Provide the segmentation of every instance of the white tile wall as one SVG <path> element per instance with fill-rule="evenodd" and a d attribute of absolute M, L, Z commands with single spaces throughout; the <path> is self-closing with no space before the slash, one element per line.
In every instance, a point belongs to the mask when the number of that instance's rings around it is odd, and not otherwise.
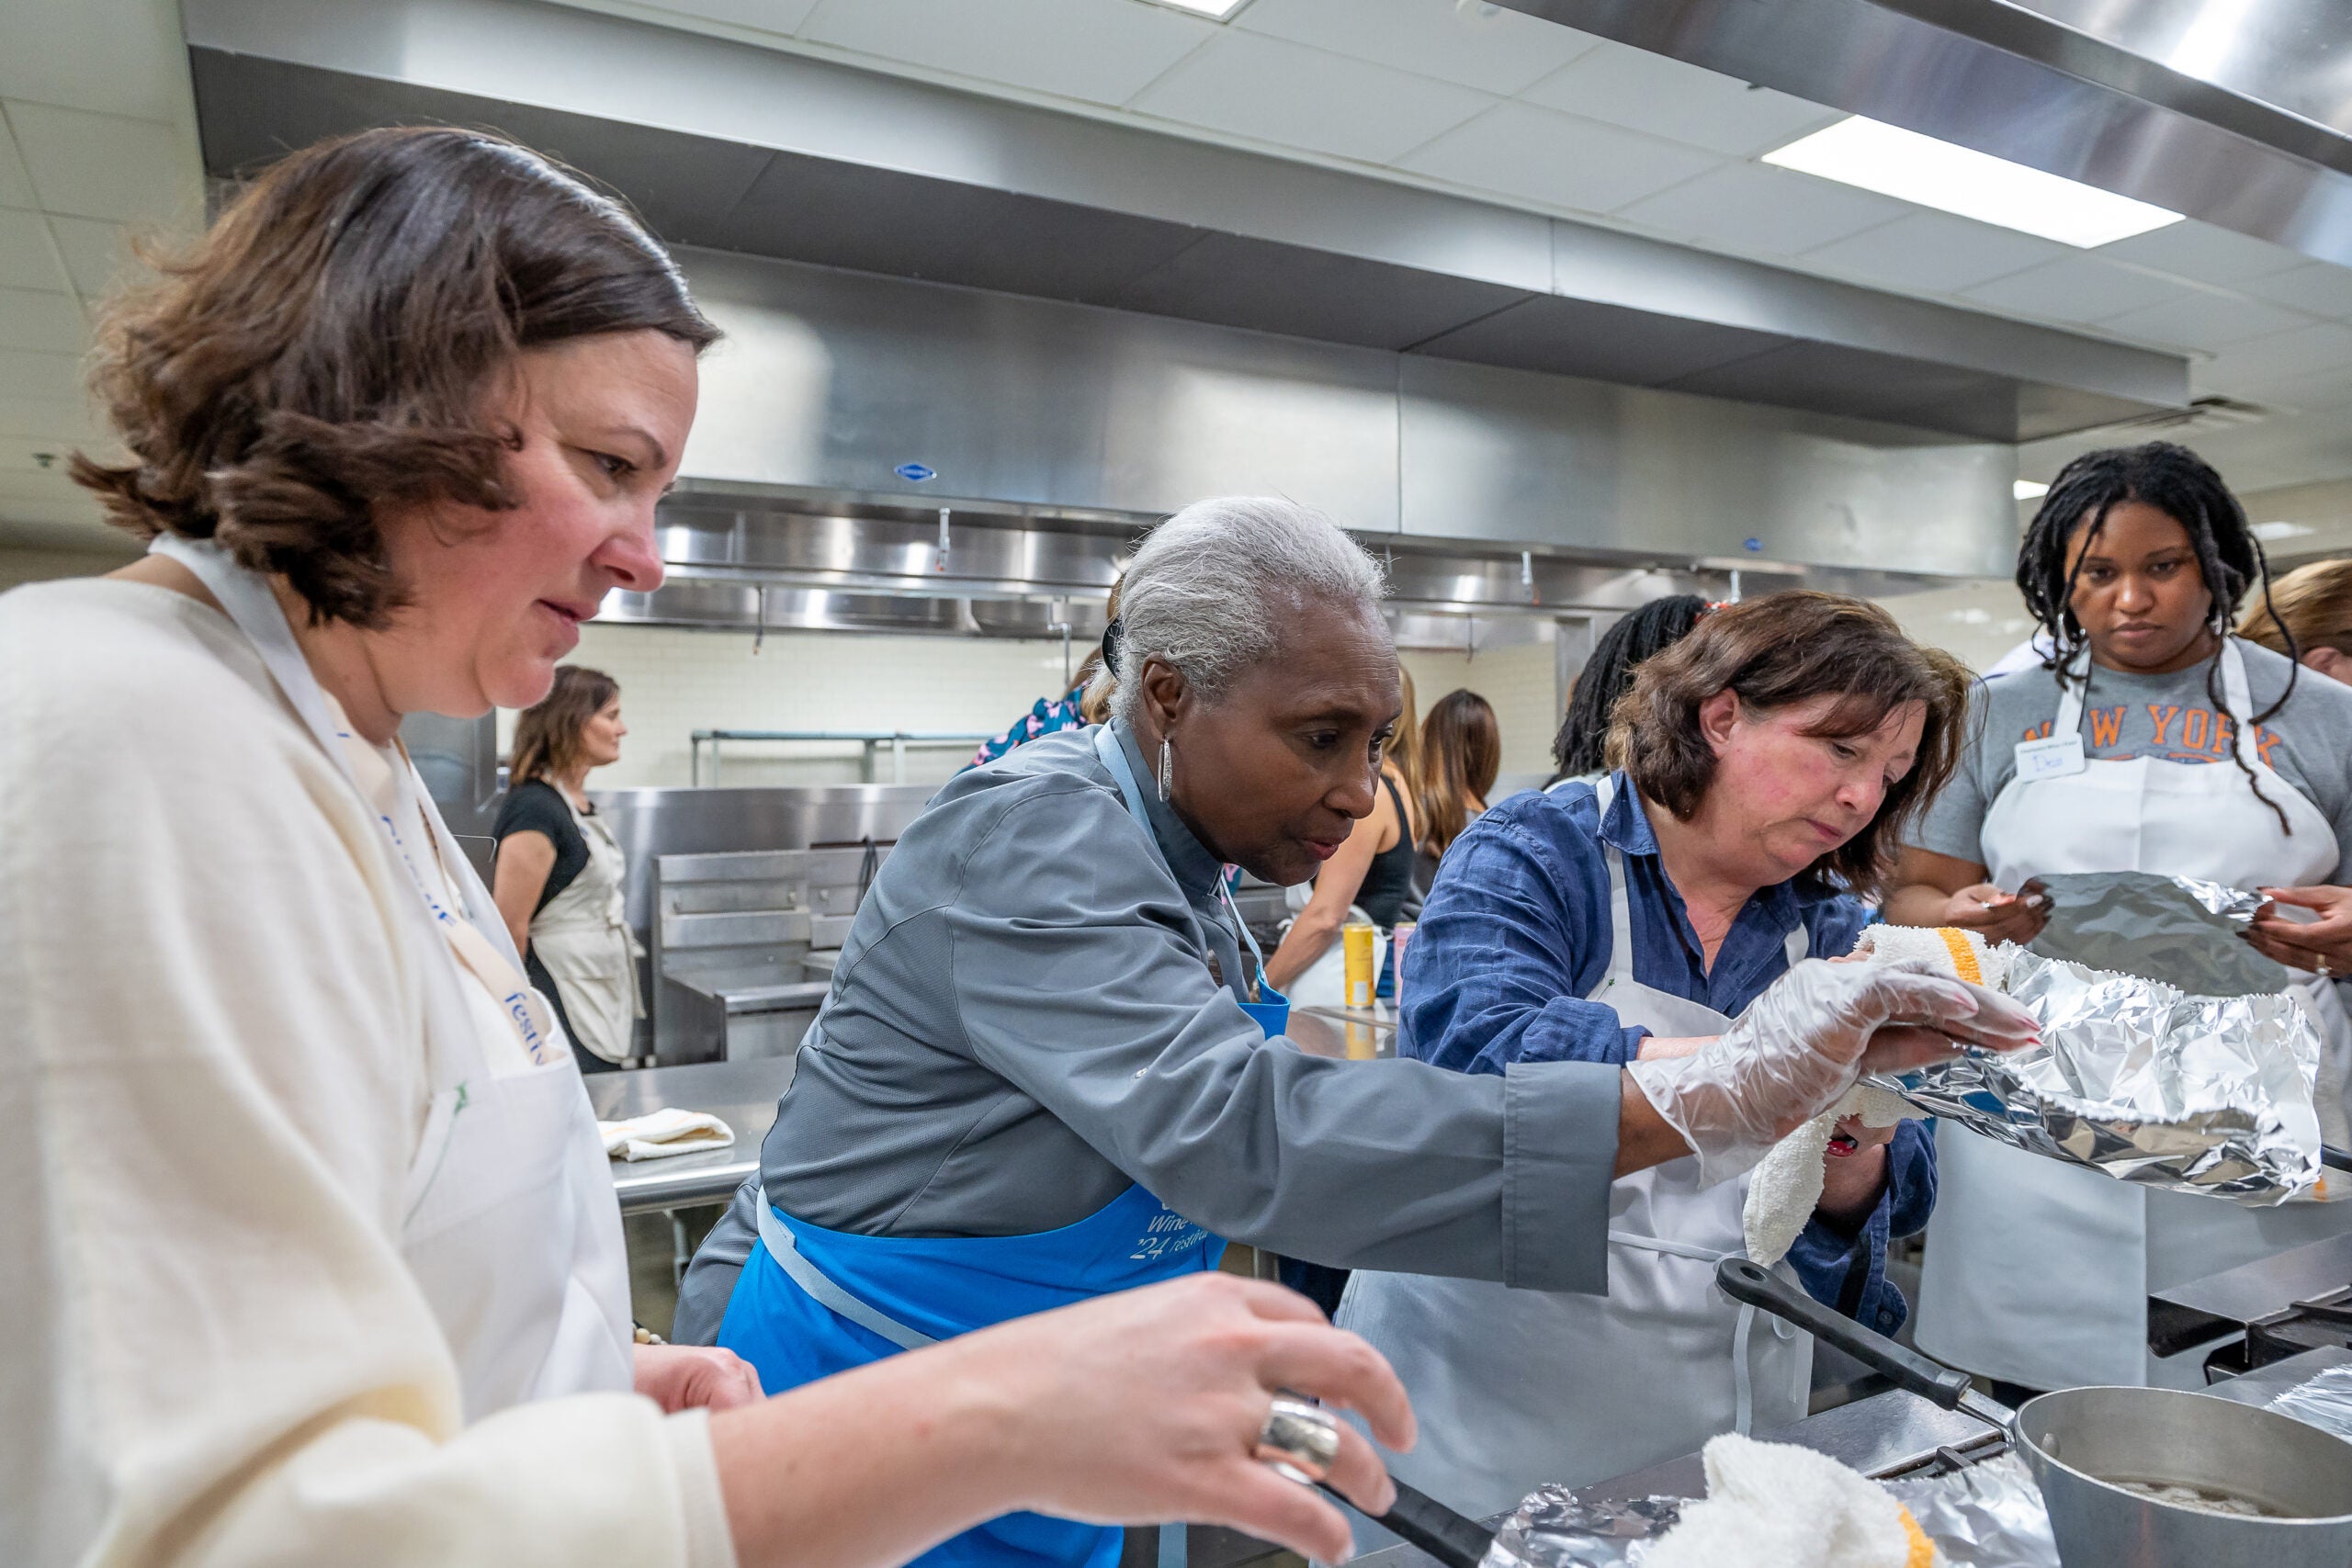
<path fill-rule="evenodd" d="M 629 728 L 622 761 L 594 775 L 595 787 L 686 784 L 690 780 L 690 734 L 696 728 L 855 729 L 996 732 L 1023 715 L 1039 696 L 1062 692 L 1062 645 L 1053 642 L 770 632 L 756 655 L 749 634 L 591 623 L 571 661 L 603 670 L 621 682 L 624 718 Z M 734 744 L 727 752 L 723 778 L 729 784 L 806 784 L 857 782 L 860 750 L 855 744 Z M 942 782 L 967 759 L 977 742 L 909 752 L 908 782 Z M 502 715 L 502 736 L 511 733 L 512 715 Z M 879 777 L 889 777 L 886 751 Z"/>

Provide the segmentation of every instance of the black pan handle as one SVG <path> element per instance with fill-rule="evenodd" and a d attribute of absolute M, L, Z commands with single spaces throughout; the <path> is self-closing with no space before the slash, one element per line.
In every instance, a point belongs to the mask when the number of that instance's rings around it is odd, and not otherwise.
<path fill-rule="evenodd" d="M 1899 1387 L 1948 1409 L 1956 1409 L 1972 1387 L 1967 1374 L 1944 1366 L 1861 1325 L 1812 1299 L 1808 1294 L 1747 1258 L 1729 1258 L 1717 1264 L 1718 1283 L 1727 1295 L 1797 1325 L 1892 1379 Z"/>
<path fill-rule="evenodd" d="M 2323 1166 L 2352 1173 L 2352 1152 L 2324 1145 L 2321 1149 L 2320 1156 Z"/>
<path fill-rule="evenodd" d="M 1494 1539 L 1494 1532 L 1404 1483 L 1391 1478 L 1397 1496 L 1392 1509 L 1383 1516 L 1365 1516 L 1449 1568 L 1478 1568 Z M 1334 1486 L 1318 1481 L 1317 1487 L 1352 1508 L 1357 1506 Z"/>

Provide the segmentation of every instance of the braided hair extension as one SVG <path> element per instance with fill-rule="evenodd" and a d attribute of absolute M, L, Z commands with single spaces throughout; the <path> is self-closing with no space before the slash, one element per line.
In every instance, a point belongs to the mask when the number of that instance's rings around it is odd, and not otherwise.
<path fill-rule="evenodd" d="M 1694 594 L 1678 594 L 1649 601 L 1616 622 L 1599 638 L 1577 681 L 1553 746 L 1556 772 L 1550 782 L 1606 770 L 1606 745 L 1613 705 L 1631 684 L 1634 671 L 1641 662 L 1689 634 L 1710 607 L 1707 601 Z"/>
<path fill-rule="evenodd" d="M 2276 702 L 2246 720 L 2249 726 L 2273 717 L 2291 697 L 2300 668 L 2295 640 L 2271 604 L 2268 563 L 2240 504 L 2215 469 L 2184 446 L 2154 441 L 2138 446 L 2089 451 L 2063 468 L 2044 497 L 2021 545 L 2016 579 L 2028 607 L 2054 647 L 2042 663 L 2064 687 L 2072 662 L 2086 649 L 2088 637 L 2070 608 L 2082 564 L 2067 565 L 2068 544 L 2079 527 L 2087 530 L 2086 544 L 2100 533 L 2113 506 L 2132 501 L 2151 506 L 2177 521 L 2188 536 L 2204 584 L 2212 597 L 2211 627 L 2218 640 L 2206 670 L 2206 691 L 2216 713 L 2227 712 L 2219 683 L 2222 654 L 2241 601 L 2258 580 L 2265 609 L 2283 635 L 2290 665 L 2287 686 Z M 2233 759 L 2255 793 L 2290 832 L 2284 808 L 2266 795 L 2239 747 L 2233 747 Z M 2083 677 L 2086 700 L 2091 677 L 2087 660 Z"/>

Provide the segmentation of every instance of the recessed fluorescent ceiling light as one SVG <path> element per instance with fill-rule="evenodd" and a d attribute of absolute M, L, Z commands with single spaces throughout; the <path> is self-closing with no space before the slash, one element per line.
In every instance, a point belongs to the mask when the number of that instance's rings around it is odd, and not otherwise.
<path fill-rule="evenodd" d="M 1155 0 L 1159 5 L 1220 20 L 1227 19 L 1244 6 L 1249 0 Z"/>
<path fill-rule="evenodd" d="M 2051 487 L 2046 483 L 2025 479 L 2018 479 L 2013 482 L 2013 497 L 2019 502 L 2037 499 L 2046 494 Z"/>
<path fill-rule="evenodd" d="M 2251 531 L 2256 538 L 2267 544 L 2306 536 L 2314 532 L 2313 528 L 2286 521 L 2271 521 L 2254 525 Z"/>
<path fill-rule="evenodd" d="M 2086 249 L 2098 246 L 2179 221 L 2183 215 L 1897 127 L 1855 115 L 1764 155 L 1764 162 Z"/>

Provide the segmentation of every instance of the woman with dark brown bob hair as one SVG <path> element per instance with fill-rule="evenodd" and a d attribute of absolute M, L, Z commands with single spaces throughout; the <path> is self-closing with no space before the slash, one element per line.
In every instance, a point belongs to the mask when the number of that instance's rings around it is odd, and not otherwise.
<path fill-rule="evenodd" d="M 1279 1288 L 1212 1274 L 1001 1326 L 764 1400 L 747 1365 L 726 1351 L 633 1345 L 618 1211 L 571 1050 L 397 741 L 402 715 L 533 705 L 607 591 L 660 584 L 651 525 L 695 412 L 697 353 L 716 338 L 667 256 L 621 209 L 532 152 L 484 134 L 376 130 L 292 154 L 260 177 L 153 289 L 110 307 L 96 376 L 128 457 L 75 468 L 152 553 L 111 578 L 33 585 L 0 601 L 0 1081 L 11 1115 L 12 1200 L 0 1209 L 0 1303 L 15 1339 L 0 1394 L 0 1535 L 24 1561 L 212 1564 L 792 1564 L 880 1568 L 1004 1511 L 1035 1508 L 1104 1521 L 1216 1519 L 1329 1558 L 1346 1542 L 1336 1511 L 1251 1459 L 1281 1386 L 1329 1397 L 1408 1441 L 1409 1411 L 1379 1359 Z M 1374 1507 L 1392 1495 L 1352 1429 L 1328 1459 L 1334 1482 Z"/>
<path fill-rule="evenodd" d="M 1620 1063 L 1639 1081 L 1668 1075 L 1772 988 L 1850 949 L 1893 863 L 1901 830 L 1954 768 L 1971 678 L 1950 656 L 1909 643 L 1885 612 L 1858 600 L 1803 591 L 1762 597 L 1705 615 L 1686 637 L 1642 663 L 1612 714 L 1607 777 L 1506 800 L 1472 823 L 1446 857 L 1425 906 L 1401 986 L 1406 1054 L 1475 1075 L 1562 1059 Z M 1401 1274 L 1357 1272 L 1338 1317 L 1390 1358 L 1428 1424 L 1418 1450 L 1390 1461 L 1397 1477 L 1474 1512 L 1507 1506 L 1543 1482 L 1578 1485 L 1688 1452 L 1725 1429 L 1765 1430 L 1806 1414 L 1810 1342 L 1758 1327 L 1714 1288 L 1715 1261 L 1746 1252 L 1747 1173 L 1680 1159 L 1618 1180 L 1613 1188 L 1608 1295 L 1578 1297 Z M 1872 1327 L 1892 1332 L 1908 1309 L 1883 1269 L 1889 1238 L 1924 1226 L 1935 1192 L 1933 1146 L 1913 1122 L 1876 1131 L 1845 1120 L 1829 1145 L 1819 1201 L 1786 1256 L 1807 1292 Z"/>

